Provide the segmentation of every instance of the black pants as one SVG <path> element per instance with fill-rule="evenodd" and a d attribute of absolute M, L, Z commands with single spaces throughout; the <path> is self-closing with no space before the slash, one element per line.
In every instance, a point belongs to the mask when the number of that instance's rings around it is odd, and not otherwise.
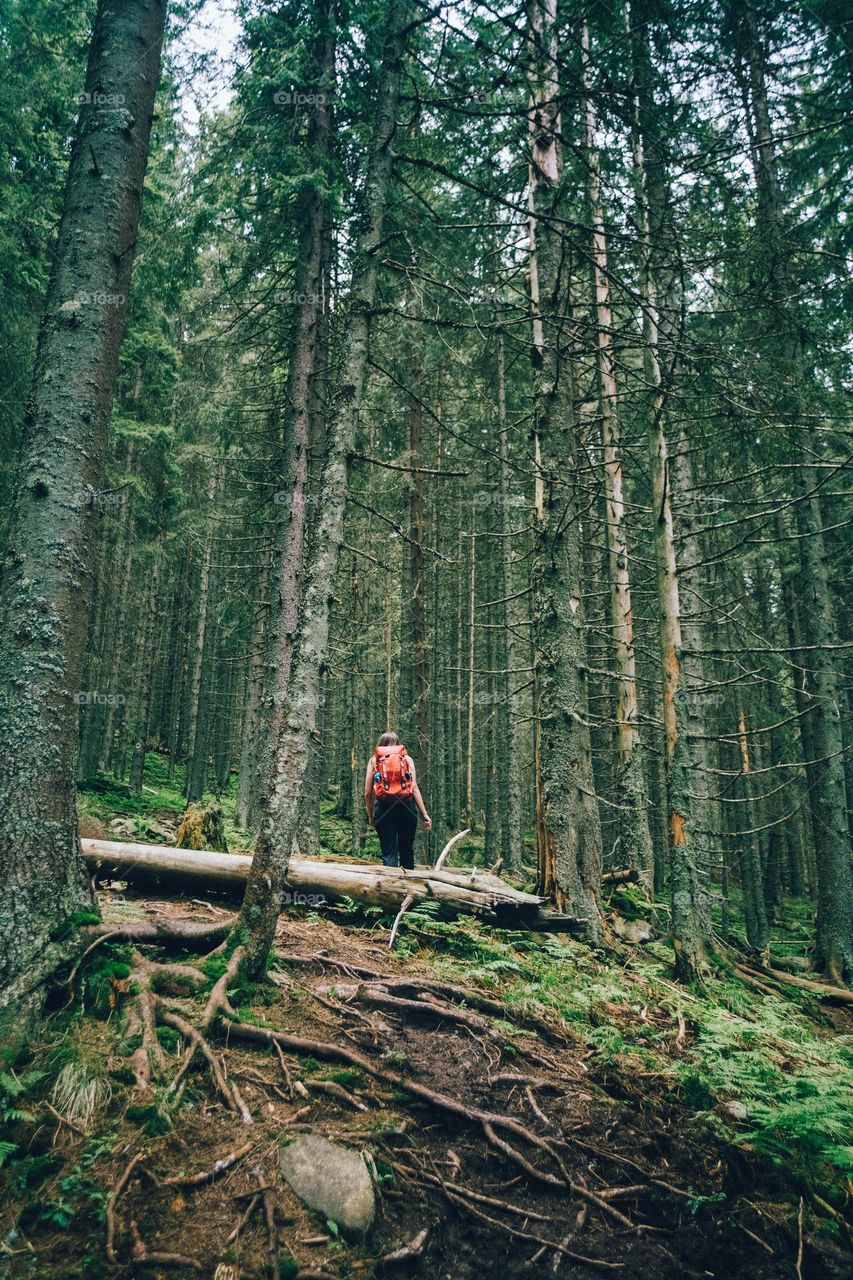
<path fill-rule="evenodd" d="M 374 824 L 380 843 L 383 864 L 387 866 L 401 866 L 406 869 L 414 869 L 414 842 L 417 829 L 417 810 L 413 800 L 405 798 L 386 798 L 374 802 Z"/>

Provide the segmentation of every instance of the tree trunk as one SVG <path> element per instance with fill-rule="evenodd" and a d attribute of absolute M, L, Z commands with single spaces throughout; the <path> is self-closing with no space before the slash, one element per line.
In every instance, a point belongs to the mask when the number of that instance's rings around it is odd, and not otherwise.
<path fill-rule="evenodd" d="M 665 396 L 659 354 L 659 320 L 658 301 L 661 291 L 656 267 L 664 231 L 665 177 L 660 146 L 662 125 L 654 98 L 646 5 L 634 1 L 629 16 L 634 57 L 635 105 L 634 164 L 637 199 L 637 222 L 641 240 L 643 312 L 643 371 L 648 394 L 648 436 L 661 660 L 666 772 L 666 787 L 672 904 L 672 928 L 677 973 L 684 982 L 697 978 L 704 965 L 708 935 L 707 914 L 703 909 L 697 853 L 692 837 L 692 817 L 688 800 L 690 773 L 683 710 L 678 698 L 681 681 L 681 618 L 665 426 Z"/>
<path fill-rule="evenodd" d="M 653 891 L 654 854 L 650 832 L 642 746 L 639 734 L 636 666 L 633 635 L 634 626 L 624 504 L 620 429 L 606 235 L 601 197 L 600 169 L 595 111 L 591 93 L 588 26 L 585 22 L 582 32 L 586 101 L 587 196 L 592 227 L 593 279 L 596 315 L 598 384 L 603 450 L 603 470 L 610 594 L 610 624 L 612 635 L 612 660 L 617 682 L 615 713 L 617 757 L 615 797 L 618 807 L 618 865 L 635 867 L 647 895 Z"/>
<path fill-rule="evenodd" d="M 145 759 L 148 743 L 155 660 L 155 643 L 158 608 L 159 580 L 162 533 L 154 548 L 150 583 L 145 612 L 144 635 L 137 660 L 140 667 L 140 682 L 138 703 L 136 709 L 134 748 L 131 764 L 130 782 L 133 793 L 140 794 L 143 787 Z"/>
<path fill-rule="evenodd" d="M 4 746 L 0 794 L 0 864 L 5 900 L 0 913 L 0 1005 L 17 1005 L 34 992 L 70 945 L 56 933 L 74 911 L 92 906 L 79 849 L 74 787 L 85 630 L 91 596 L 97 501 L 138 226 L 165 15 L 162 0 L 127 0 L 119 7 L 101 0 L 95 19 L 82 106 L 72 151 L 54 266 L 41 329 L 0 586 L 0 737 Z"/>
<path fill-rule="evenodd" d="M 370 314 L 374 305 L 380 245 L 392 165 L 391 145 L 395 130 L 406 23 L 409 15 L 408 0 L 389 0 L 384 32 L 382 90 L 377 109 L 364 192 L 364 204 L 354 260 L 341 376 L 337 387 L 328 434 L 326 459 L 320 486 L 317 529 L 314 536 L 297 642 L 266 798 L 266 803 L 252 871 L 234 937 L 247 941 L 249 971 L 260 972 L 272 942 L 297 827 L 312 738 L 316 730 L 319 695 L 328 649 L 330 611 L 347 495 L 349 457 L 353 449 L 367 365 Z"/>
<path fill-rule="evenodd" d="M 552 924 L 572 929 L 572 919 L 549 920 L 540 910 L 542 898 L 513 888 L 489 873 L 471 869 L 459 874 L 445 868 L 438 871 L 419 864 L 413 872 L 365 862 L 324 861 L 293 855 L 288 872 L 288 889 L 297 905 L 317 905 L 298 896 L 317 895 L 321 900 L 345 897 L 395 910 L 408 895 L 419 901 L 432 899 L 451 913 L 475 914 L 513 926 Z M 258 860 L 244 855 L 216 853 L 128 842 L 124 843 L 85 839 L 82 843 L 85 862 L 92 873 L 100 867 L 141 882 L 153 878 L 183 885 L 193 883 L 239 893 Z"/>
<path fill-rule="evenodd" d="M 807 705 L 813 755 L 812 793 L 817 871 L 817 911 L 816 962 L 832 981 L 853 980 L 853 871 L 851 867 L 841 711 L 843 697 L 836 662 L 839 641 L 830 588 L 818 473 L 814 460 L 817 444 L 803 437 L 808 428 L 799 424 L 790 434 L 796 469 L 797 493 L 796 512 L 802 570 L 803 609 L 810 628 L 811 696 Z M 751 3 L 745 3 L 736 13 L 743 26 L 746 75 L 744 86 L 758 204 L 758 228 L 762 236 L 769 290 L 768 319 L 772 326 L 769 339 L 775 349 L 779 383 L 789 401 L 781 407 L 785 418 L 796 423 L 802 412 L 801 398 L 807 389 L 803 366 L 801 333 L 792 300 L 796 295 L 785 238 L 781 189 L 767 93 L 765 40 L 760 21 Z"/>
<path fill-rule="evenodd" d="M 205 538 L 198 590 L 198 609 L 193 661 L 193 675 L 190 695 L 188 741 L 188 756 L 186 776 L 186 798 L 189 803 L 201 801 L 207 774 L 207 711 L 202 699 L 210 694 L 204 687 L 205 657 L 209 650 L 208 619 L 211 591 L 210 586 L 212 553 L 221 470 L 224 464 L 211 464 L 208 483 Z"/>
<path fill-rule="evenodd" d="M 585 637 L 580 585 L 581 560 L 573 356 L 566 302 L 570 289 L 565 248 L 556 220 L 564 191 L 557 55 L 556 0 L 531 0 L 529 38 L 532 69 L 531 79 L 529 200 L 530 214 L 530 286 L 533 328 L 534 451 L 536 455 L 534 587 L 534 640 L 539 699 L 540 747 L 545 853 L 544 892 L 554 897 L 558 909 L 583 918 L 589 940 L 597 942 L 601 931 L 599 897 L 602 866 L 601 830 L 592 772 L 587 699 Z"/>
<path fill-rule="evenodd" d="M 515 691 L 523 681 L 517 670 L 520 665 L 519 650 L 514 630 L 515 612 L 513 608 L 514 582 L 512 523 L 513 510 L 510 477 L 506 393 L 505 342 L 502 333 L 498 340 L 498 397 L 500 468 L 499 475 L 500 519 L 500 594 L 505 598 L 502 607 L 503 641 L 498 650 L 506 673 L 502 680 L 498 720 L 497 785 L 502 808 L 501 837 L 503 868 L 507 874 L 519 874 L 522 868 L 523 848 L 523 828 L 521 782 L 520 699 Z"/>

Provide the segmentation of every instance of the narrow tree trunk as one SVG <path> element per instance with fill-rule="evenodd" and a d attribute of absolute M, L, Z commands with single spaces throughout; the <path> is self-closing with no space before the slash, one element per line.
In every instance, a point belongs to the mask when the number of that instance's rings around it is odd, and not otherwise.
<path fill-rule="evenodd" d="M 738 736 L 741 759 L 742 797 L 747 803 L 739 807 L 743 810 L 741 845 L 741 875 L 747 936 L 750 946 L 761 955 L 764 962 L 769 958 L 769 932 L 764 900 L 761 858 L 758 834 L 755 830 L 757 823 L 756 807 L 753 803 L 750 774 L 751 765 L 745 715 L 742 706 L 738 714 Z"/>
<path fill-rule="evenodd" d="M 140 683 L 138 703 L 136 709 L 134 747 L 131 763 L 130 782 L 133 793 L 140 794 L 143 786 L 145 759 L 148 741 L 155 662 L 155 643 L 158 602 L 161 548 L 162 534 L 154 547 L 150 584 L 146 603 L 144 633 L 137 661 L 140 667 Z"/>
<path fill-rule="evenodd" d="M 201 801 L 207 776 L 206 727 L 207 719 L 202 701 L 204 690 L 205 654 L 209 648 L 207 631 L 210 596 L 211 566 L 220 472 L 220 464 L 211 465 L 208 482 L 205 537 L 198 591 L 198 609 L 193 658 L 193 675 L 190 696 L 188 738 L 188 756 L 186 780 L 186 797 L 189 802 Z"/>
<path fill-rule="evenodd" d="M 591 94 L 588 26 L 584 23 L 582 34 L 586 99 L 587 196 L 592 229 L 593 280 L 596 316 L 598 389 L 603 447 L 603 467 L 610 594 L 610 623 L 612 635 L 612 661 L 617 683 L 615 711 L 617 756 L 615 797 L 618 805 L 618 838 L 620 853 L 616 864 L 636 868 L 646 893 L 653 892 L 653 850 L 650 832 L 642 746 L 639 734 L 636 667 L 633 634 L 634 627 L 624 503 L 620 429 L 606 235 L 601 198 L 600 168 L 595 110 Z"/>
<path fill-rule="evenodd" d="M 474 802 L 474 731 L 475 725 L 474 706 L 475 659 L 476 641 L 475 612 L 476 588 L 476 547 L 475 508 L 472 504 L 469 540 L 468 588 L 467 593 L 467 668 L 465 775 L 465 792 L 464 821 L 473 831 L 477 831 L 477 819 Z"/>
<path fill-rule="evenodd" d="M 556 0 L 530 0 L 529 41 L 531 58 L 530 161 L 530 268 L 533 341 L 534 453 L 538 442 L 535 491 L 534 620 L 535 666 L 538 680 L 543 814 L 546 850 L 544 886 L 559 908 L 584 919 L 589 940 L 600 937 L 599 897 L 602 865 L 601 831 L 592 770 L 588 718 L 585 639 L 580 589 L 581 561 L 573 357 L 567 303 L 570 288 L 565 247 L 557 224 L 563 193 L 563 169 L 558 77 Z"/>
<path fill-rule="evenodd" d="M 313 543 L 296 648 L 255 857 L 234 938 L 248 945 L 248 968 L 255 973 L 263 966 L 274 936 L 282 892 L 297 829 L 302 791 L 308 766 L 310 745 L 316 726 L 321 679 L 328 651 L 330 604 L 341 541 L 347 493 L 349 459 L 354 442 L 367 365 L 370 314 L 374 303 L 380 246 L 392 164 L 391 144 L 395 131 L 406 23 L 409 15 L 408 0 L 389 0 L 384 35 L 381 96 L 378 103 L 364 193 L 364 205 L 354 260 L 345 339 L 343 366 L 328 431 L 327 453 L 318 502 L 319 517 Z"/>
<path fill-rule="evenodd" d="M 253 820 L 258 790 L 258 768 L 260 756 L 261 716 L 264 675 L 264 654 L 266 646 L 266 629 L 269 612 L 268 598 L 271 554 L 270 544 L 266 540 L 262 551 L 257 593 L 257 621 L 253 629 L 252 649 L 250 657 L 242 734 L 238 795 L 235 811 L 236 822 L 243 828 L 249 827 Z"/>
<path fill-rule="evenodd" d="M 523 832 L 521 781 L 520 700 L 515 691 L 523 681 L 517 669 L 520 665 L 519 650 L 514 628 L 515 614 L 513 599 L 515 592 L 512 527 L 513 506 L 510 479 L 510 456 L 507 417 L 506 393 L 505 344 L 503 333 L 498 338 L 498 402 L 500 463 L 499 478 L 500 520 L 500 594 L 505 598 L 502 606 L 503 638 L 498 650 L 506 675 L 502 680 L 498 721 L 497 783 L 502 811 L 501 832 L 501 849 L 504 871 L 508 874 L 519 874 L 522 866 Z"/>
<path fill-rule="evenodd" d="M 677 972 L 682 981 L 694 980 L 704 966 L 708 937 L 707 914 L 703 909 L 697 853 L 692 840 L 692 817 L 688 798 L 690 770 L 683 713 L 678 697 L 681 681 L 681 616 L 668 466 L 668 450 L 664 424 L 665 398 L 659 355 L 659 325 L 656 257 L 664 230 L 665 177 L 659 148 L 661 121 L 654 102 L 647 16 L 644 4 L 634 2 L 629 16 L 634 56 L 636 120 L 634 132 L 634 165 L 637 194 L 637 222 L 641 238 L 643 307 L 643 371 L 648 394 L 648 436 L 662 678 L 671 892 L 672 896 L 672 929 Z"/>

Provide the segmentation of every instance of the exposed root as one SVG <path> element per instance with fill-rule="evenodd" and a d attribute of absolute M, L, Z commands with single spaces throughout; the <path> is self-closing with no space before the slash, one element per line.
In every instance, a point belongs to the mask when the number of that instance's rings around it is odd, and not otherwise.
<path fill-rule="evenodd" d="M 196 1052 L 200 1050 L 208 1063 L 216 1088 L 228 1108 L 239 1114 L 245 1124 L 253 1123 L 251 1115 L 236 1086 L 228 1082 L 222 1069 L 207 1041 L 195 1028 L 182 1017 L 172 1011 L 161 1007 L 159 1013 L 160 1019 L 180 1032 L 188 1042 L 189 1046 L 181 1066 L 169 1087 L 170 1094 L 176 1091 Z"/>
<path fill-rule="evenodd" d="M 212 989 L 203 1013 L 201 1021 L 201 1030 L 206 1031 L 211 1028 L 218 1017 L 223 1013 L 231 1017 L 236 1016 L 227 998 L 227 991 L 235 980 L 239 971 L 240 965 L 246 954 L 245 947 L 237 946 L 230 957 L 226 970 L 217 981 Z"/>
<path fill-rule="evenodd" d="M 80 930 L 81 937 L 88 937 L 100 942 L 105 934 L 124 942 L 153 943 L 163 946 L 175 945 L 189 949 L 204 949 L 212 942 L 219 942 L 226 939 L 231 928 L 232 918 L 224 922 L 199 924 L 187 922 L 182 923 L 165 920 L 130 922 L 119 924 L 114 923 L 90 926 Z"/>
<path fill-rule="evenodd" d="M 805 990 L 833 1003 L 845 1004 L 853 1004 L 853 990 L 839 985 L 832 985 L 816 980 L 805 979 L 764 965 L 752 966 L 736 962 L 735 968 L 742 977 L 747 975 L 753 979 L 763 977 L 777 984 L 792 986 Z"/>
<path fill-rule="evenodd" d="M 118 1261 L 114 1246 L 115 1228 L 115 1207 L 122 1193 L 127 1185 L 134 1170 L 144 1156 L 139 1151 L 131 1160 L 115 1185 L 107 1203 L 106 1212 L 106 1254 L 109 1262 L 114 1263 Z"/>
<path fill-rule="evenodd" d="M 364 980 L 368 991 L 380 987 L 388 993 L 399 991 L 414 997 L 412 1008 L 420 1008 L 420 1002 L 429 1005 L 437 995 L 467 1007 L 468 1014 L 474 1009 L 495 1019 L 510 1023 L 543 1039 L 562 1045 L 566 1045 L 566 1037 L 560 1029 L 537 1017 L 518 1010 L 511 1009 L 482 992 L 443 981 L 419 976 L 409 977 L 386 973 L 375 969 L 336 960 L 321 953 L 314 955 L 298 955 L 277 951 L 276 959 L 286 965 L 297 967 L 328 966 L 336 969 L 350 977 Z M 360 982 L 357 991 L 341 1006 L 354 1016 L 358 1012 L 350 1007 L 351 1002 L 363 999 Z M 463 1016 L 466 1010 L 454 1010 L 454 1020 L 461 1022 L 468 1020 Z M 503 1039 L 487 1022 L 489 1038 Z M 576 1053 L 575 1060 L 579 1072 L 586 1070 Z M 539 1061 L 551 1063 L 540 1052 Z M 322 1002 L 323 998 L 312 990 L 311 994 Z M 368 1003 L 379 1003 L 371 999 Z"/>
<path fill-rule="evenodd" d="M 202 1264 L 195 1259 L 176 1253 L 153 1250 L 149 1250 L 142 1239 L 135 1220 L 130 1221 L 130 1232 L 133 1243 L 131 1266 L 134 1270 L 145 1265 L 183 1267 L 188 1268 L 200 1273 L 204 1271 Z"/>
<path fill-rule="evenodd" d="M 409 1244 L 384 1255 L 380 1260 L 382 1266 L 390 1266 L 418 1259 L 422 1255 L 429 1236 L 429 1228 L 424 1228 Z"/>
<path fill-rule="evenodd" d="M 413 1013 L 420 1016 L 430 1013 L 439 1019 L 467 1026 L 479 1033 L 500 1044 L 504 1044 L 507 1038 L 496 1030 L 488 1019 L 482 1015 L 444 1004 L 431 995 L 424 995 L 419 1001 L 392 995 L 380 987 L 365 985 L 359 989 L 356 999 L 373 1006 L 403 1013 Z"/>

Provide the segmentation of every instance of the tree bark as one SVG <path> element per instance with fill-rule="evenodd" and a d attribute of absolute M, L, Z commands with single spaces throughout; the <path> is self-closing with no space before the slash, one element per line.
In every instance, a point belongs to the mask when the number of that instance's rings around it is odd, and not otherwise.
<path fill-rule="evenodd" d="M 623 491 L 622 456 L 606 234 L 602 204 L 596 117 L 591 91 L 588 25 L 584 23 L 582 34 L 586 104 L 587 197 L 592 231 L 593 284 L 595 297 L 598 385 L 602 438 L 613 667 L 617 681 L 615 712 L 617 756 L 615 796 L 618 807 L 618 839 L 621 852 L 616 862 L 637 868 L 641 884 L 649 895 L 653 890 L 654 858 L 649 822 L 642 744 L 639 736 L 637 684 L 633 631 L 634 627 Z"/>
<path fill-rule="evenodd" d="M 247 944 L 247 966 L 250 972 L 260 972 L 272 944 L 282 892 L 297 829 L 302 792 L 308 766 L 311 742 L 316 730 L 321 680 L 328 653 L 330 608 L 346 506 L 349 458 L 353 450 L 367 364 L 369 330 L 376 289 L 378 262 L 392 163 L 391 146 L 395 131 L 405 36 L 403 31 L 409 15 L 408 0 L 389 0 L 383 36 L 382 80 L 365 183 L 363 210 L 353 268 L 342 369 L 328 431 L 326 459 L 319 494 L 319 517 L 312 548 L 296 648 L 280 726 L 253 867 L 235 934 Z"/>
<path fill-rule="evenodd" d="M 633 0 L 628 16 L 634 59 L 634 172 L 636 187 L 637 223 L 641 245 L 643 368 L 648 397 L 648 439 L 660 641 L 666 785 L 672 904 L 672 931 L 678 977 L 687 982 L 697 978 L 704 966 L 708 931 L 707 914 L 703 908 L 697 853 L 692 837 L 692 816 L 688 799 L 690 773 L 683 708 L 678 699 L 681 682 L 681 614 L 672 511 L 667 438 L 665 430 L 665 394 L 659 352 L 659 298 L 662 292 L 657 270 L 664 232 L 666 180 L 660 151 L 661 123 L 655 104 L 646 6 L 641 0 Z"/>
<path fill-rule="evenodd" d="M 744 3 L 737 12 L 744 41 L 743 55 L 747 73 L 744 87 L 758 205 L 758 223 L 767 270 L 769 338 L 776 355 L 779 382 L 789 400 L 780 406 L 784 417 L 797 425 L 789 434 L 796 470 L 797 494 L 796 513 L 802 569 L 803 611 L 809 620 L 811 680 L 807 709 L 813 755 L 812 791 L 817 881 L 816 962 L 833 982 L 853 980 L 853 869 L 851 863 L 841 711 L 843 696 L 835 659 L 839 641 L 830 586 L 818 470 L 814 463 L 816 444 L 804 436 L 809 428 L 796 421 L 802 414 L 802 397 L 806 392 L 801 333 L 792 299 L 796 297 L 785 233 L 776 149 L 771 127 L 767 87 L 765 41 L 760 19 L 751 3 Z"/>
<path fill-rule="evenodd" d="M 0 867 L 5 901 L 0 913 L 0 1007 L 22 1004 L 34 994 L 69 945 L 56 935 L 74 911 L 92 906 L 79 849 L 74 792 L 83 650 L 91 594 L 97 502 L 135 247 L 165 18 L 163 0 L 126 0 L 120 6 L 101 0 L 95 18 L 82 106 L 72 151 L 53 271 L 41 329 L 0 586 L 0 739 L 4 743 L 0 788 Z"/>
<path fill-rule="evenodd" d="M 500 594 L 505 598 L 502 608 L 503 642 L 499 650 L 506 674 L 502 682 L 502 698 L 499 704 L 498 731 L 497 782 L 502 810 L 501 837 L 503 868 L 506 873 L 517 874 L 521 871 L 523 855 L 523 827 L 520 765 L 522 756 L 521 746 L 519 697 L 515 691 L 522 681 L 517 669 L 520 665 L 519 649 L 514 630 L 515 615 L 512 598 L 515 594 L 512 531 L 513 496 L 510 483 L 510 456 L 507 417 L 506 393 L 505 344 L 503 333 L 498 338 L 498 398 L 500 467 L 499 474 L 500 521 Z"/>
<path fill-rule="evenodd" d="M 418 865 L 413 872 L 364 862 L 323 861 L 295 855 L 291 858 L 287 879 L 287 894 L 299 905 L 298 894 L 317 895 L 322 899 L 348 897 L 395 910 L 409 894 L 418 902 L 432 897 L 451 912 L 477 914 L 494 920 L 497 915 L 535 922 L 544 899 L 513 888 L 489 873 L 474 869 L 460 873 Z M 82 843 L 84 859 L 90 871 L 108 872 L 140 882 L 154 878 L 179 885 L 194 883 L 238 893 L 252 873 L 253 857 L 143 844 L 84 839 Z"/>
<path fill-rule="evenodd" d="M 580 586 L 581 560 L 573 356 L 567 302 L 571 284 L 565 243 L 556 222 L 563 196 L 563 164 L 557 64 L 557 0 L 530 0 L 528 31 L 531 63 L 529 206 L 530 210 L 530 285 L 533 326 L 533 377 L 535 470 L 534 639 L 540 726 L 540 761 L 545 839 L 544 892 L 553 897 L 558 908 L 584 919 L 589 940 L 598 941 L 601 930 L 599 899 L 602 864 L 601 830 L 592 771 L 586 683 L 586 649 Z"/>

